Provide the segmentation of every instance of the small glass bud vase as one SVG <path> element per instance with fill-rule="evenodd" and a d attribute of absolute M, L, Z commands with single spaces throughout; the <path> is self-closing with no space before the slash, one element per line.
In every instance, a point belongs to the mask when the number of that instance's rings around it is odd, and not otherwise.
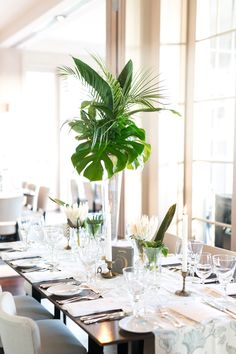
<path fill-rule="evenodd" d="M 81 232 L 80 228 L 70 228 L 70 236 L 72 248 L 77 249 L 79 246 L 80 248 L 80 230 Z"/>
<path fill-rule="evenodd" d="M 143 266 L 144 268 L 145 263 L 145 259 L 146 259 L 143 245 L 141 241 L 136 239 L 134 240 L 135 242 L 135 246 L 137 253 L 138 257 L 137 258 L 136 264 L 140 266 Z"/>
<path fill-rule="evenodd" d="M 148 247 L 144 247 L 144 252 L 146 257 L 146 261 L 145 268 L 149 271 L 149 275 L 150 287 L 156 288 L 155 289 L 160 287 L 160 283 L 161 265 L 160 260 L 161 252 L 160 248 Z"/>
<path fill-rule="evenodd" d="M 146 267 L 151 270 L 155 270 L 158 269 L 159 265 L 159 260 L 161 252 L 160 248 L 148 247 L 144 247 L 144 253 L 146 256 L 147 264 L 146 262 Z"/>

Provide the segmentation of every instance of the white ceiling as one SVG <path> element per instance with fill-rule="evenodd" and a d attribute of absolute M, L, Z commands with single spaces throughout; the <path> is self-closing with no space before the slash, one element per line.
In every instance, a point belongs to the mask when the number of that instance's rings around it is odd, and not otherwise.
<path fill-rule="evenodd" d="M 100 52 L 101 48 L 105 46 L 105 7 L 106 0 L 24 0 L 0 0 L 0 47 L 11 47 L 44 52 L 71 53 L 78 52 L 80 48 L 87 51 Z M 55 20 L 55 15 L 65 15 L 65 19 L 61 24 Z"/>

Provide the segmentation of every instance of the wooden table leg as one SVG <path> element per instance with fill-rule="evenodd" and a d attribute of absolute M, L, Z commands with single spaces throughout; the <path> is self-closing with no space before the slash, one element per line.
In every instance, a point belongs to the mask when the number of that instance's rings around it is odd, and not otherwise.
<path fill-rule="evenodd" d="M 128 343 L 121 343 L 117 345 L 117 354 L 128 354 Z"/>
<path fill-rule="evenodd" d="M 54 306 L 54 318 L 56 319 L 60 319 L 60 309 L 58 307 Z"/>
<path fill-rule="evenodd" d="M 104 352 L 103 347 L 99 345 L 89 337 L 88 342 L 88 354 L 103 354 Z"/>
<path fill-rule="evenodd" d="M 144 344 L 143 340 L 137 340 L 139 341 L 135 341 L 131 343 L 131 354 L 143 354 Z"/>
<path fill-rule="evenodd" d="M 41 293 L 38 291 L 33 287 L 32 288 L 32 297 L 34 298 L 39 302 L 41 302 L 41 297 L 42 299 Z"/>

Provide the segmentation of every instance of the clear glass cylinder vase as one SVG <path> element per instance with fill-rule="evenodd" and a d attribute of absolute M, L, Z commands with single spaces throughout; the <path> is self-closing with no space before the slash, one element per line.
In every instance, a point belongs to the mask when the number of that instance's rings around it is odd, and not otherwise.
<path fill-rule="evenodd" d="M 160 288 L 161 272 L 161 264 L 160 260 L 161 256 L 161 252 L 160 248 L 144 247 L 144 251 L 146 259 L 146 263 L 145 267 L 149 273 L 147 277 L 148 279 L 150 290 L 151 288 L 158 289 Z"/>
<path fill-rule="evenodd" d="M 104 232 L 106 235 L 109 231 L 108 229 L 110 226 L 111 238 L 112 241 L 116 241 L 118 237 L 119 218 L 120 210 L 120 198 L 121 192 L 122 172 L 115 174 L 112 178 L 102 181 L 102 209 L 104 216 Z"/>

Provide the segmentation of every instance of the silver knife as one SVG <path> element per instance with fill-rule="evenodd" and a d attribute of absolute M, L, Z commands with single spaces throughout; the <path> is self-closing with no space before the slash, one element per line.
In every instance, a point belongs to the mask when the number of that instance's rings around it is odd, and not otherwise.
<path fill-rule="evenodd" d="M 236 313 L 235 313 L 229 309 L 219 304 L 217 304 L 213 302 L 204 301 L 205 305 L 206 303 L 207 305 L 212 307 L 227 314 L 233 318 L 236 319 Z"/>
<path fill-rule="evenodd" d="M 85 322 L 83 323 L 87 325 L 100 322 L 108 320 L 117 320 L 122 318 L 126 316 L 127 316 L 127 314 L 123 312 L 122 314 L 122 312 L 119 314 L 111 314 L 101 317 L 95 319 L 83 321 Z"/>
<path fill-rule="evenodd" d="M 106 316 L 111 315 L 118 315 L 124 312 L 121 310 L 118 311 L 112 312 L 103 312 L 95 314 L 88 315 L 82 316 L 80 318 L 81 321 L 84 321 L 91 320 Z"/>

